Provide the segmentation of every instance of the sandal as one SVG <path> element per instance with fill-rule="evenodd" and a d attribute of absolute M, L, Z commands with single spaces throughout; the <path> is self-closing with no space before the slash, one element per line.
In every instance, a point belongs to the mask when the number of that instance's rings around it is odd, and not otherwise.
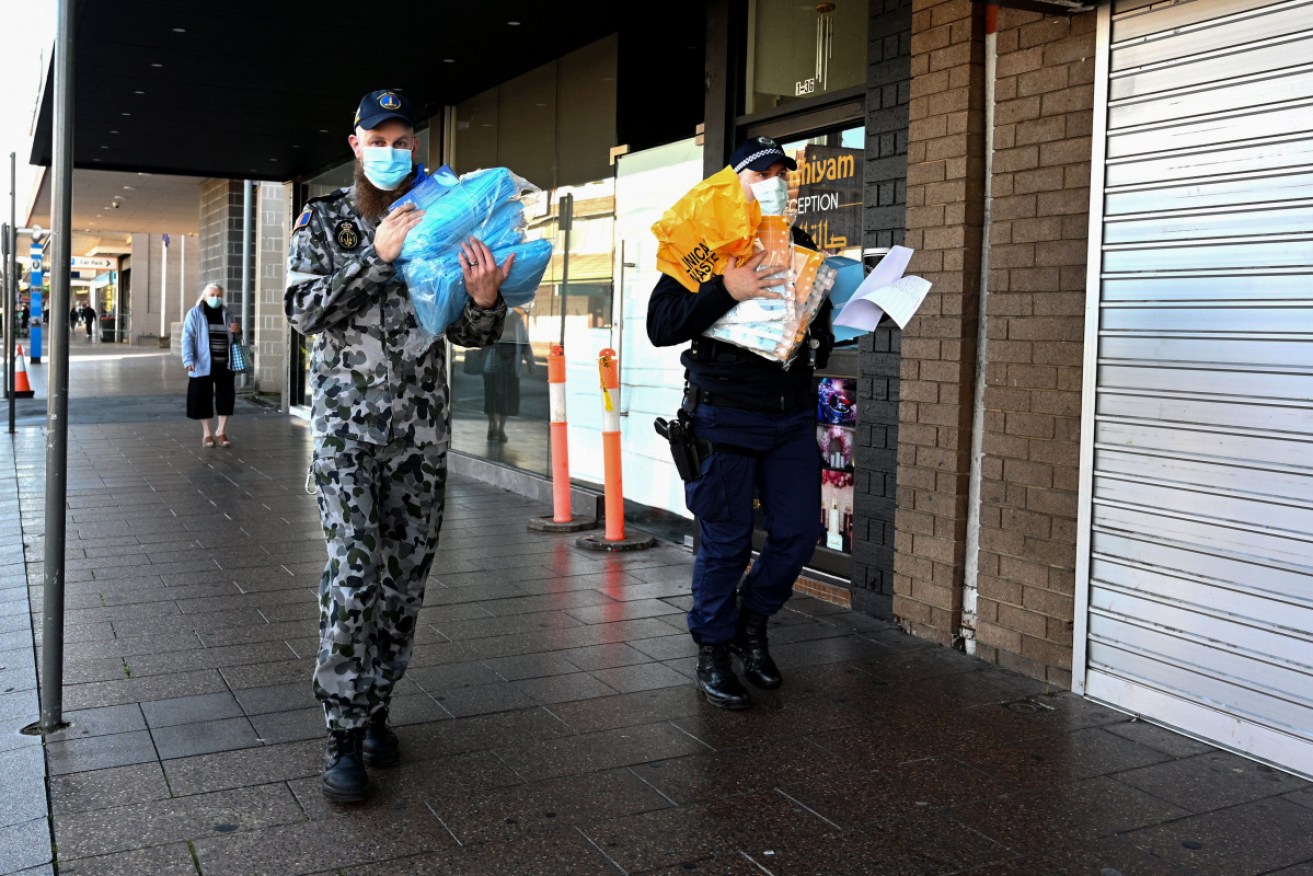
<path fill-rule="evenodd" d="M 202 446 L 207 448 L 211 448 L 216 446 L 215 441 L 213 437 L 207 435 L 203 437 Z"/>
<path fill-rule="evenodd" d="M 220 433 L 215 436 L 219 446 L 224 447 L 231 447 L 231 440 L 224 434 Z"/>

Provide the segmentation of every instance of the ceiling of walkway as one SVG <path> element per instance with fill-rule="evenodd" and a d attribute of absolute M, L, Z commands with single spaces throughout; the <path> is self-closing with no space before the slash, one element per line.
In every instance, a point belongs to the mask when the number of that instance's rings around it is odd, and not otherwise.
<path fill-rule="evenodd" d="M 206 177 L 283 181 L 314 174 L 348 157 L 347 139 L 358 97 L 377 88 L 401 88 L 427 116 L 619 30 L 623 4 L 594 0 L 555 3 L 503 0 L 464 4 L 438 4 L 401 0 L 386 5 L 330 0 L 296 4 L 246 0 L 217 4 L 180 0 L 84 0 L 77 4 L 74 31 L 74 207 L 75 253 L 133 231 L 192 233 L 198 226 L 197 182 Z M 52 66 L 33 138 L 32 163 L 50 167 L 54 136 Z M 51 172 L 47 171 L 32 208 L 32 222 L 45 226 L 50 213 Z M 679 0 L 669 12 L 684 17 L 699 43 L 704 22 L 695 3 Z"/>
<path fill-rule="evenodd" d="M 175 0 L 117 0 L 78 3 L 74 37 L 74 168 L 281 181 L 313 173 L 343 159 L 356 101 L 361 94 L 380 87 L 401 88 L 429 115 L 617 30 L 623 4 L 596 0 L 552 3 L 517 0 L 461 4 L 420 3 L 409 0 L 380 4 L 326 0 L 304 3 L 233 0 L 220 4 Z M 47 82 L 31 156 L 34 164 L 51 164 L 53 88 Z"/>

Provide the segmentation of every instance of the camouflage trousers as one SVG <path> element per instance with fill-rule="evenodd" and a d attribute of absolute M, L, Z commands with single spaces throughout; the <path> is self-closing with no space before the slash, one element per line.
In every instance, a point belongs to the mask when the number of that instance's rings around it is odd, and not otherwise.
<path fill-rule="evenodd" d="M 316 441 L 312 465 L 329 558 L 320 581 L 320 643 L 313 683 L 315 694 L 323 705 L 329 730 L 361 728 L 372 714 L 389 704 L 393 689 L 404 674 L 411 657 L 418 615 L 437 543 L 443 514 L 446 476 L 446 448 L 414 448 L 398 442 L 383 446 L 329 436 Z"/>

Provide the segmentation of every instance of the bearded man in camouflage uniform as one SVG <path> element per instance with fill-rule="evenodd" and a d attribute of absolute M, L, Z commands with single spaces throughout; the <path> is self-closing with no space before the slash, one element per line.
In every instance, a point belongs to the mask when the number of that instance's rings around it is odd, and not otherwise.
<path fill-rule="evenodd" d="M 394 265 L 406 236 L 424 214 L 409 204 L 389 213 L 387 207 L 413 185 L 418 146 L 410 102 L 396 90 L 373 91 L 361 100 L 349 142 L 356 157 L 354 186 L 309 201 L 293 227 L 285 308 L 291 326 L 315 339 L 311 360 L 314 447 L 312 467 L 329 557 L 320 585 L 320 642 L 313 688 L 325 711 L 328 735 L 322 779 L 324 795 L 337 802 L 364 800 L 368 785 L 366 766 L 389 766 L 400 760 L 399 741 L 388 725 L 391 693 L 406 670 L 442 519 L 449 427 L 449 399 L 443 342 L 421 333 L 405 284 Z M 459 319 L 444 335 L 461 346 L 484 347 L 497 340 L 507 312 L 499 292 L 513 259 L 499 268 L 481 240 L 464 241 L 460 259 L 469 298 Z"/>

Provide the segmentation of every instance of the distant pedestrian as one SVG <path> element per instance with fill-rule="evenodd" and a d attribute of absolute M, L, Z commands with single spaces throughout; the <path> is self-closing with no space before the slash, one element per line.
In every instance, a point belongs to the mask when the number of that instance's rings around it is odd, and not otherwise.
<path fill-rule="evenodd" d="M 84 303 L 80 310 L 80 315 L 85 324 L 85 330 L 87 342 L 93 341 L 93 331 L 97 318 L 97 313 L 89 304 Z"/>
<path fill-rule="evenodd" d="M 188 418 L 202 420 L 203 447 L 232 446 L 226 431 L 227 421 L 235 410 L 235 376 L 231 368 L 231 349 L 240 333 L 239 323 L 229 320 L 223 299 L 224 289 L 218 284 L 208 284 L 183 321 L 182 358 L 190 377 L 187 395 L 186 412 Z M 217 426 L 212 435 L 210 419 L 217 414 Z"/>

